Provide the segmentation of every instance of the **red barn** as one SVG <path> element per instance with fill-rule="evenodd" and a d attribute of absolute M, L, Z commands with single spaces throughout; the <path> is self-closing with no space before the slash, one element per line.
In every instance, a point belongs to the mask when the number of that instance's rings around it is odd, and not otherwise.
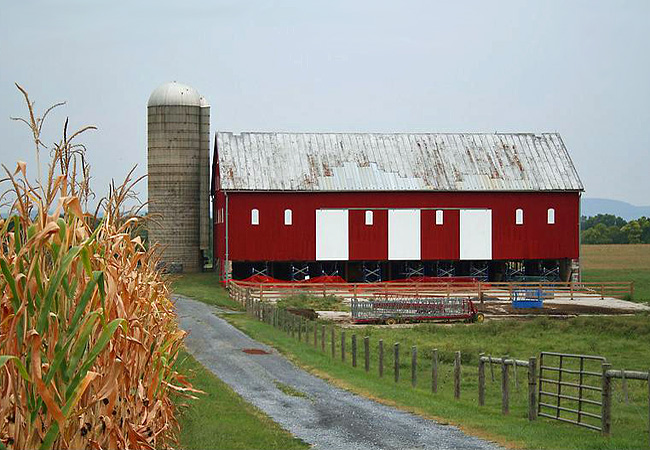
<path fill-rule="evenodd" d="M 580 198 L 583 186 L 559 134 L 477 134 L 387 134 L 241 133 L 217 132 L 213 172 L 214 262 L 223 278 L 243 279 L 259 272 L 288 281 L 323 275 L 339 275 L 349 281 L 376 281 L 422 276 L 468 276 L 496 281 L 530 277 L 567 280 L 578 275 Z"/>

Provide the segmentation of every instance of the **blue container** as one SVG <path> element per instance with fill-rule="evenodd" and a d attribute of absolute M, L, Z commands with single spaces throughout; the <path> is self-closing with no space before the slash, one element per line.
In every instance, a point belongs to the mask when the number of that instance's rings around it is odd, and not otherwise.
<path fill-rule="evenodd" d="M 543 303 L 544 293 L 542 289 L 517 289 L 513 291 L 513 296 L 512 307 L 516 309 L 528 309 L 532 308 L 537 309 L 543 309 Z"/>

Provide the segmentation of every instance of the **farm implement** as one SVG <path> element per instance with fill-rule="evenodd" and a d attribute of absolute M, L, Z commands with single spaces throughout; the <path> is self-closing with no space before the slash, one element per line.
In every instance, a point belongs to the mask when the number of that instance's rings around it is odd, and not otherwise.
<path fill-rule="evenodd" d="M 354 323 L 382 323 L 389 324 L 437 320 L 449 320 L 471 322 L 483 322 L 485 316 L 478 311 L 470 298 L 466 297 L 432 297 L 428 298 L 398 298 L 370 300 L 351 299 L 352 319 Z"/>

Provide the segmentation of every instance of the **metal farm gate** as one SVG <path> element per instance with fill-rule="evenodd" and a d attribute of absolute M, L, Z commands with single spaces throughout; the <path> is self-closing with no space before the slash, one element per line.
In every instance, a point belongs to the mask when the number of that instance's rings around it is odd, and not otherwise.
<path fill-rule="evenodd" d="M 574 424 L 602 432 L 602 422 L 603 406 L 602 399 L 603 373 L 602 364 L 607 361 L 604 357 L 596 356 L 568 354 L 549 352 L 541 352 L 540 357 L 538 399 L 538 415 L 544 417 Z"/>

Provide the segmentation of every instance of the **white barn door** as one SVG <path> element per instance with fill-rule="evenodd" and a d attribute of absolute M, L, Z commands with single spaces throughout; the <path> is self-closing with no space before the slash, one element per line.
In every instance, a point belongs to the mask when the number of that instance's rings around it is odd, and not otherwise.
<path fill-rule="evenodd" d="M 329 260 L 334 261 L 348 260 L 349 256 L 349 239 L 348 216 L 348 210 L 316 210 L 316 260 L 325 261 Z"/>
<path fill-rule="evenodd" d="M 388 211 L 388 260 L 421 260 L 421 230 L 420 209 L 392 209 Z"/>
<path fill-rule="evenodd" d="M 492 260 L 492 211 L 487 209 L 481 210 L 460 210 L 460 260 Z"/>

